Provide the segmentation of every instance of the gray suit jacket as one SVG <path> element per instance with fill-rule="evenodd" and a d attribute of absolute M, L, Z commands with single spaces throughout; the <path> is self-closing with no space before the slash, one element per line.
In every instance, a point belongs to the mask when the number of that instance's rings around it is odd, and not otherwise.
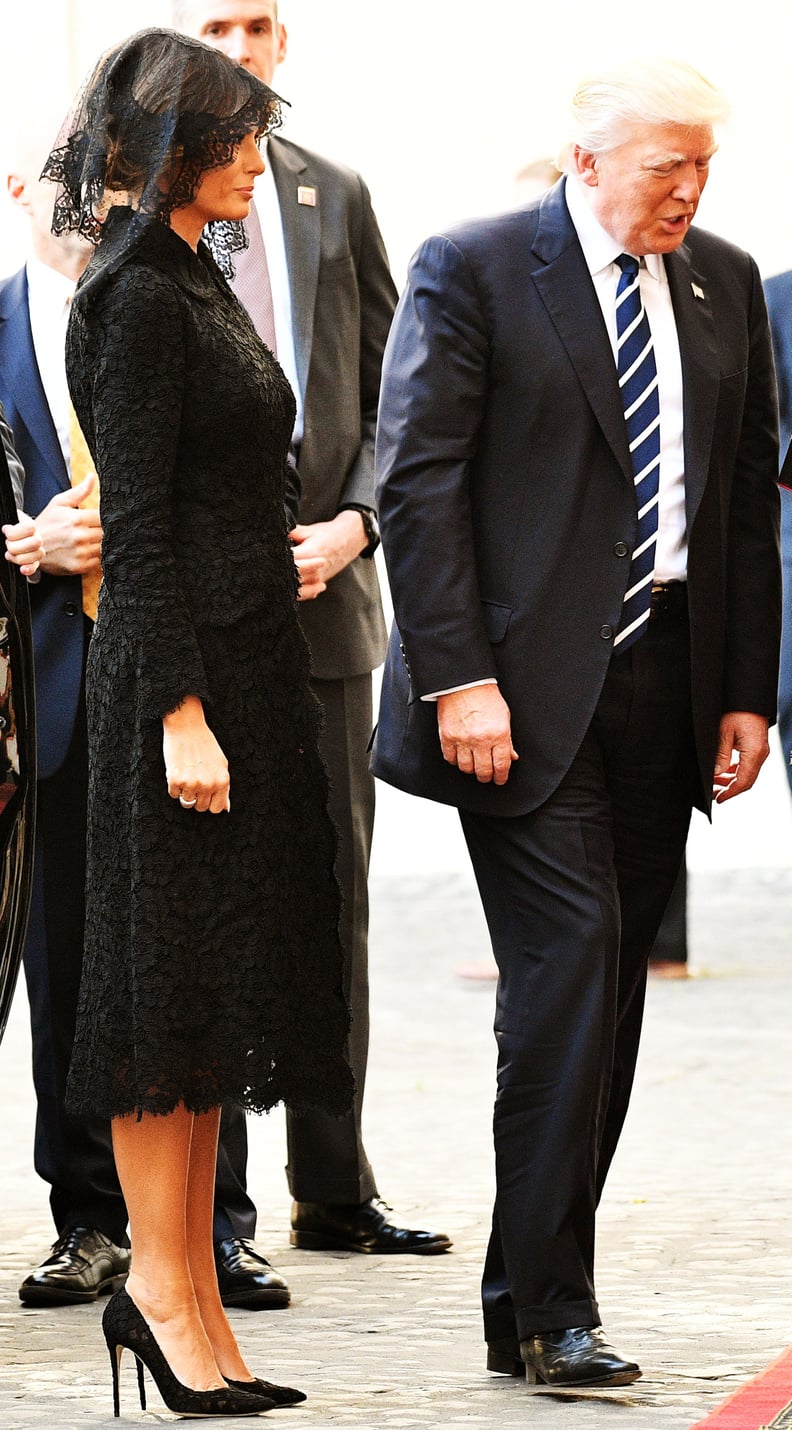
<path fill-rule="evenodd" d="M 374 439 L 382 357 L 396 299 L 383 243 L 365 184 L 358 174 L 275 136 L 269 140 L 268 151 L 280 203 L 290 281 L 297 368 L 304 399 L 304 434 L 298 461 L 302 490 L 300 521 L 308 523 L 331 519 L 346 502 L 374 507 Z M 322 679 L 340 678 L 369 672 L 383 660 L 386 635 L 375 566 L 371 560 L 359 559 L 332 580 L 324 594 L 301 607 L 302 624 L 311 648 L 313 673 Z M 298 188 L 314 190 L 315 204 L 299 202 Z"/>

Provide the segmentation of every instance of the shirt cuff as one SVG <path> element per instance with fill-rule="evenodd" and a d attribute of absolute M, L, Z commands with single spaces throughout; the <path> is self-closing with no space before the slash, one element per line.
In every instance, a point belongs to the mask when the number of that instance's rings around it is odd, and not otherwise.
<path fill-rule="evenodd" d="M 421 700 L 425 702 L 435 702 L 442 696 L 464 690 L 476 688 L 488 685 L 493 685 L 497 686 L 497 680 L 493 677 L 482 679 L 421 696 Z"/>

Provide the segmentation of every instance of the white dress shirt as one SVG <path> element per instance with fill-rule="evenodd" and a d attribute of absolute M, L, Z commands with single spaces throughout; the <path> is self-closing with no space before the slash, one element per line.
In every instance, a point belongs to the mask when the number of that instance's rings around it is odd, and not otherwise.
<path fill-rule="evenodd" d="M 271 166 L 268 162 L 265 171 L 256 179 L 255 194 L 255 208 L 263 235 L 273 301 L 277 355 L 277 359 L 287 378 L 294 393 L 297 410 L 292 442 L 298 446 L 303 436 L 303 395 L 299 387 L 293 329 L 291 294 L 282 219 L 277 189 Z M 245 261 L 245 253 L 233 255 L 233 263 L 238 272 Z M 262 154 L 267 159 L 267 150 L 262 143 Z"/>
<path fill-rule="evenodd" d="M 50 411 L 67 468 L 70 461 L 69 436 L 69 414 L 70 402 L 65 367 L 65 344 L 70 305 L 76 286 L 75 282 L 31 256 L 26 263 L 29 313 L 34 349 L 45 397 Z"/>
<path fill-rule="evenodd" d="M 678 338 L 665 266 L 661 255 L 647 254 L 639 269 L 640 290 L 652 335 L 657 369 L 660 412 L 660 460 L 657 540 L 654 578 L 659 581 L 686 580 L 687 548 L 683 439 L 683 383 Z M 614 365 L 617 361 L 616 294 L 620 272 L 614 260 L 625 250 L 601 226 L 593 213 L 586 186 L 569 174 L 566 187 L 567 204 L 602 311 L 614 355 Z"/>

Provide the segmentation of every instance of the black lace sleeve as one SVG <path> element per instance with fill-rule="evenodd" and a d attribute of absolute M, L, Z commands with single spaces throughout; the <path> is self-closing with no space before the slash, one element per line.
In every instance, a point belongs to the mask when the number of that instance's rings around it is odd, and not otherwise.
<path fill-rule="evenodd" d="M 102 559 L 104 586 L 101 601 L 111 603 L 138 673 L 142 716 L 156 719 L 176 708 L 187 694 L 208 699 L 207 679 L 194 626 L 177 571 L 172 524 L 172 487 L 178 447 L 186 365 L 185 334 L 178 290 L 165 276 L 139 265 L 122 267 L 95 302 L 74 305 L 67 340 L 67 368 L 72 399 L 99 473 L 103 535 Z"/>

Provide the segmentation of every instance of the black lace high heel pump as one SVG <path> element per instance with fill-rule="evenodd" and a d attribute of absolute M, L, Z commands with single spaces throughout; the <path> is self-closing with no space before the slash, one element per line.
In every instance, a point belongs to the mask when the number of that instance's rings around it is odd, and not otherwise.
<path fill-rule="evenodd" d="M 251 1381 L 236 1380 L 225 1377 L 229 1386 L 235 1389 L 249 1393 L 256 1393 L 272 1400 L 277 1407 L 292 1405 L 304 1402 L 307 1398 L 306 1394 L 299 1390 L 269 1382 L 256 1377 Z"/>
<path fill-rule="evenodd" d="M 146 1409 L 143 1365 L 147 1367 L 167 1408 L 176 1414 L 205 1417 L 254 1415 L 272 1409 L 276 1403 L 272 1397 L 257 1393 L 257 1387 L 252 1384 L 250 1390 L 231 1387 L 199 1391 L 190 1388 L 178 1381 L 166 1361 L 146 1321 L 126 1291 L 122 1289 L 111 1298 L 103 1313 L 102 1326 L 111 1361 L 113 1388 L 114 1417 L 120 1416 L 119 1369 L 123 1349 L 131 1349 L 136 1359 L 141 1408 Z"/>

